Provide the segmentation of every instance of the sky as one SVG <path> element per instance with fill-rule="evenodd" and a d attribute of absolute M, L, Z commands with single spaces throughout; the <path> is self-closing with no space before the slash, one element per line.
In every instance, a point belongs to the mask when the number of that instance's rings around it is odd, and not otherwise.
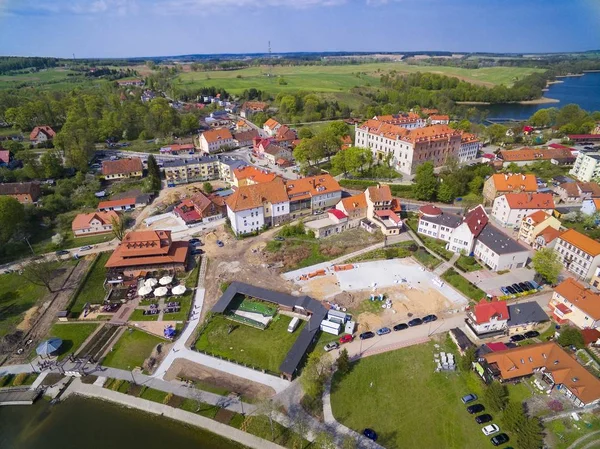
<path fill-rule="evenodd" d="M 72 57 L 140 57 L 194 54 L 267 52 L 270 40 L 273 52 L 318 51 L 408 51 L 431 50 L 461 52 L 556 52 L 600 49 L 600 0 L 0 0 L 0 55 Z"/>

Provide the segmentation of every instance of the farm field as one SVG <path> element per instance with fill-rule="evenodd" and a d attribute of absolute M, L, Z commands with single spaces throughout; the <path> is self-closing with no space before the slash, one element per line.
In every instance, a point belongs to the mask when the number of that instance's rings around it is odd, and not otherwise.
<path fill-rule="evenodd" d="M 28 87 L 32 87 L 41 88 L 47 90 L 69 90 L 77 86 L 84 84 L 91 86 L 99 86 L 107 81 L 103 80 L 96 80 L 83 77 L 80 73 L 62 68 L 53 68 L 42 70 L 38 72 L 12 75 L 0 75 L 0 90 L 5 89 Z M 68 76 L 75 74 L 79 76 Z"/>

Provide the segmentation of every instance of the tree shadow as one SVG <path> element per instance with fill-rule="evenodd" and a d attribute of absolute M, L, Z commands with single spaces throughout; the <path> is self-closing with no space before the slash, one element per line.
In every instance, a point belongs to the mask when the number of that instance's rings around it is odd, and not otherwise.
<path fill-rule="evenodd" d="M 17 293 L 13 291 L 8 291 L 1 294 L 0 295 L 0 303 L 3 303 L 13 301 L 17 301 L 18 297 Z M 2 313 L 0 310 L 0 314 Z"/>

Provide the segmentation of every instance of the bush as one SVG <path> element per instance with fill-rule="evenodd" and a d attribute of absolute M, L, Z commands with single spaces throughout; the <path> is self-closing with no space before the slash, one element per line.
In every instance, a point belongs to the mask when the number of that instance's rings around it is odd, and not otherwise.
<path fill-rule="evenodd" d="M 174 396 L 173 393 L 168 393 L 163 400 L 163 404 L 168 405 L 168 403 L 172 400 Z"/>
<path fill-rule="evenodd" d="M 14 386 L 20 386 L 24 383 L 28 376 L 28 373 L 18 373 L 14 378 L 12 384 Z"/>

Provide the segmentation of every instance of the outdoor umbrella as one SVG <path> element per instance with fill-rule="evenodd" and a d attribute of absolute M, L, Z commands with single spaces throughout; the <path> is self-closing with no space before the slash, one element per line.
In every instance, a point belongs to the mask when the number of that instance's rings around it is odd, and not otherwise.
<path fill-rule="evenodd" d="M 144 286 L 150 287 L 154 287 L 159 282 L 154 278 L 150 278 L 145 281 Z"/>
<path fill-rule="evenodd" d="M 186 287 L 183 285 L 177 285 L 172 289 L 172 293 L 176 295 L 181 295 L 185 293 L 186 291 Z"/>
<path fill-rule="evenodd" d="M 152 292 L 152 288 L 148 286 L 142 286 L 138 291 L 138 295 L 143 296 L 145 296 L 151 293 Z"/>
<path fill-rule="evenodd" d="M 36 349 L 36 353 L 41 356 L 48 356 L 58 351 L 58 350 L 62 344 L 62 339 L 53 337 L 41 343 Z"/>
<path fill-rule="evenodd" d="M 161 297 L 166 295 L 168 291 L 166 287 L 160 287 L 155 290 L 154 291 L 154 295 L 157 297 Z"/>
<path fill-rule="evenodd" d="M 159 281 L 160 285 L 166 286 L 167 285 L 168 285 L 173 281 L 173 277 L 171 276 L 163 276 Z"/>

